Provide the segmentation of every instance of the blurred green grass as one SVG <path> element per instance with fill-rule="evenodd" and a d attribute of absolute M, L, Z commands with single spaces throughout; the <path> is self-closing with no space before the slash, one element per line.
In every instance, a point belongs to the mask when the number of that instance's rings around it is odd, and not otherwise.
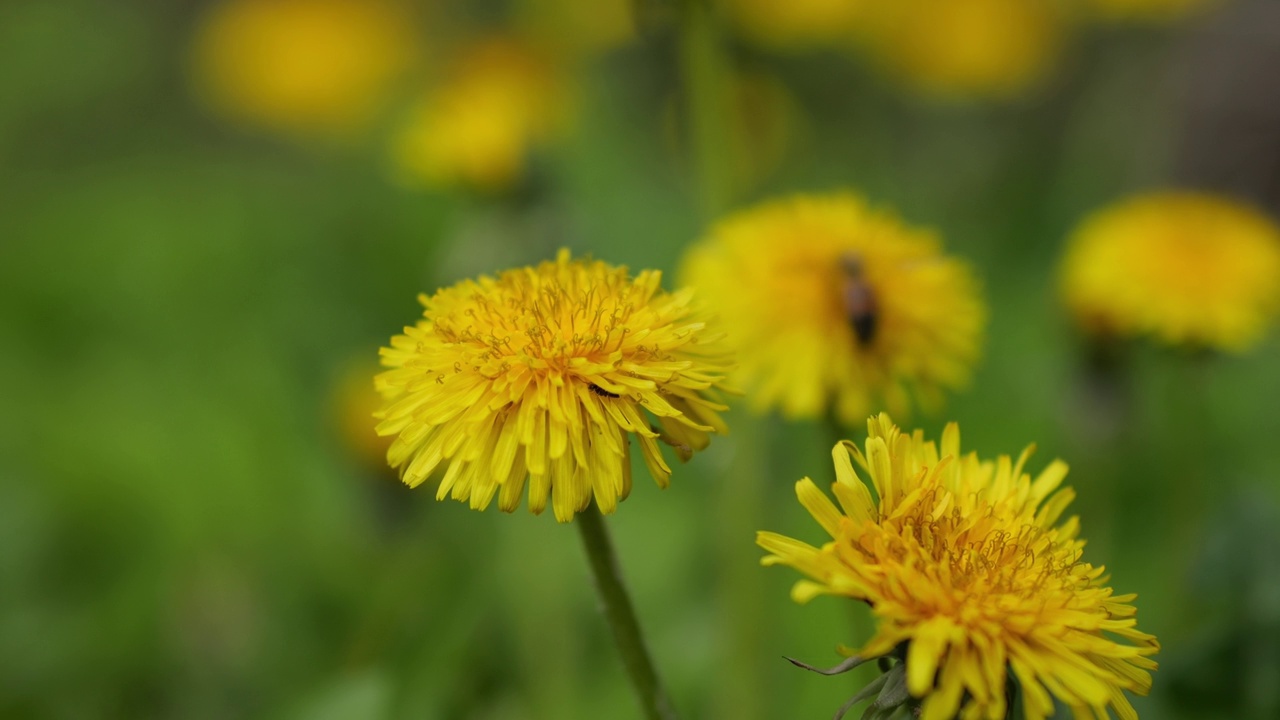
<path fill-rule="evenodd" d="M 222 128 L 189 99 L 182 70 L 195 4 L 18 0 L 0 6 L 0 500 L 0 716 L 18 718 L 628 718 L 636 711 L 592 598 L 574 532 L 546 517 L 477 512 L 406 489 L 344 447 L 332 395 L 344 368 L 365 358 L 419 312 L 414 295 L 455 279 L 549 256 L 560 244 L 632 267 L 674 268 L 684 245 L 702 232 L 685 160 L 674 151 L 660 119 L 677 81 L 661 41 L 626 50 L 590 68 L 581 127 L 547 165 L 541 193 L 522 204 L 427 193 L 393 185 L 376 144 L 316 148 Z M 1163 661 L 1184 675 L 1157 674 L 1154 696 L 1138 704 L 1145 717 L 1209 717 L 1222 684 L 1200 689 L 1196 638 L 1223 621 L 1214 600 L 1275 579 L 1231 537 L 1241 524 L 1218 520 L 1241 491 L 1257 506 L 1276 503 L 1273 398 L 1280 396 L 1280 345 L 1273 339 L 1246 358 L 1208 360 L 1138 348 L 1130 370 L 1131 409 L 1118 442 L 1099 441 L 1081 397 L 1080 349 L 1057 305 L 1052 274 L 1060 240 L 1080 214 L 1120 193 L 1168 179 L 1168 110 L 1148 92 L 1149 69 L 1169 52 L 1159 37 L 1117 35 L 1094 40 L 1101 58 L 1074 57 L 1061 84 L 1039 101 L 999 107 L 938 107 L 905 98 L 862 70 L 827 56 L 771 61 L 808 113 L 786 164 L 739 200 L 851 184 L 944 233 L 948 247 L 979 266 L 992 311 L 988 346 L 971 389 L 952 398 L 943 418 L 915 418 L 930 434 L 959 419 L 967 445 L 989 455 L 1039 442 L 1038 460 L 1068 459 L 1093 563 L 1109 565 L 1118 592 L 1139 591 L 1140 625 L 1164 640 Z M 821 664 L 849 637 L 848 609 L 829 597 L 800 608 L 788 600 L 791 572 L 758 569 L 752 530 L 726 512 L 733 495 L 749 495 L 760 527 L 816 540 L 816 528 L 791 495 L 794 479 L 831 476 L 824 429 L 735 414 L 737 432 L 678 472 L 665 493 L 642 481 L 612 522 L 630 585 L 665 677 L 687 717 L 827 717 L 851 691 L 847 682 L 804 674 L 781 661 L 783 653 Z M 1241 547 L 1220 561 L 1258 569 L 1215 589 L 1190 574 L 1203 547 Z M 758 656 L 741 659 L 728 607 L 756 618 Z M 1262 600 L 1254 644 L 1278 641 Z M 763 464 L 753 478 L 734 477 L 743 457 Z"/>

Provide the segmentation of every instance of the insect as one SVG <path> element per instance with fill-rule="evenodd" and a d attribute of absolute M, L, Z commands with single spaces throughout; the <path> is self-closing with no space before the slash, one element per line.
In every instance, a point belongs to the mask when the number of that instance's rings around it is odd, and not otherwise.
<path fill-rule="evenodd" d="M 617 398 L 619 395 L 605 390 L 597 385 L 593 383 L 589 385 L 589 390 L 593 393 L 599 396 L 609 398 Z"/>
<path fill-rule="evenodd" d="M 873 290 L 866 280 L 861 257 L 852 251 L 840 256 L 840 298 L 845 315 L 861 348 L 870 345 L 875 339 L 879 320 L 877 303 Z"/>

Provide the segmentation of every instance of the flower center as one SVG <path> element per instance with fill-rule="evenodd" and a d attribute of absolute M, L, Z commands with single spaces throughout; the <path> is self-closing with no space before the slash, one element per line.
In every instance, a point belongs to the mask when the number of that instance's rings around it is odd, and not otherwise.
<path fill-rule="evenodd" d="M 496 297 L 473 293 L 459 307 L 434 318 L 434 329 L 438 337 L 449 344 L 474 346 L 481 352 L 529 361 L 536 360 L 559 366 L 574 358 L 596 358 L 621 350 L 630 329 L 627 325 L 634 311 L 632 304 L 619 302 L 615 286 L 593 287 L 577 292 L 563 288 L 534 288 L 525 283 L 508 283 Z"/>
<path fill-rule="evenodd" d="M 897 519 L 885 530 L 893 540 L 889 552 L 904 565 L 915 565 L 938 581 L 938 587 L 951 588 L 954 598 L 1004 596 L 1026 600 L 1045 597 L 1055 589 L 1075 585 L 1081 568 L 1079 549 L 1057 540 L 1056 533 L 1047 533 L 1030 518 L 1001 516 L 1002 508 L 984 504 L 967 513 L 955 508 L 934 519 L 923 509 L 937 506 L 926 499 L 917 506 L 923 510 Z"/>

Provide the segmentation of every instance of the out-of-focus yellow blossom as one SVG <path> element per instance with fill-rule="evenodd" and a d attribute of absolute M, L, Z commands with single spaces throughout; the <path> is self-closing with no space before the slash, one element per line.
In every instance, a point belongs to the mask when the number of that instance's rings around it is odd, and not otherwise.
<path fill-rule="evenodd" d="M 780 48 L 798 48 L 818 46 L 840 46 L 847 45 L 865 7 L 874 3 L 870 0 L 721 0 L 732 21 L 751 39 L 764 45 Z"/>
<path fill-rule="evenodd" d="M 1092 15 L 1109 21 L 1152 21 L 1159 22 L 1176 20 L 1215 4 L 1220 0 L 1082 0 L 1084 4 Z"/>
<path fill-rule="evenodd" d="M 338 376 L 334 385 L 331 400 L 331 408 L 335 429 L 344 447 L 356 458 L 368 466 L 386 471 L 385 456 L 391 444 L 391 439 L 379 436 L 369 424 L 369 418 L 381 407 L 382 401 L 370 378 L 377 367 L 376 363 L 366 357 L 366 362 L 353 362 Z"/>
<path fill-rule="evenodd" d="M 905 688 L 919 703 L 922 720 L 1002 720 L 1008 713 L 1006 689 L 1011 677 L 1018 681 L 1027 720 L 1042 720 L 1054 714 L 1054 697 L 1072 709 L 1076 718 L 1107 718 L 1109 708 L 1124 720 L 1138 717 L 1124 691 L 1147 695 L 1159 645 L 1154 636 L 1136 630 L 1135 595 L 1114 595 L 1102 567 L 1084 562 L 1078 517 L 1059 522 L 1075 493 L 1062 485 L 1068 466 L 1056 460 L 1034 478 L 1023 470 L 1032 448 L 1025 449 L 1016 461 L 1003 455 L 992 461 L 961 453 L 958 425 L 947 425 L 938 447 L 919 431 L 906 436 L 883 414 L 869 421 L 865 452 L 846 440 L 832 449 L 837 481 L 831 486 L 838 506 L 807 477 L 796 484 L 798 498 L 831 539 L 818 547 L 773 532 L 760 532 L 757 542 L 769 552 L 763 563 L 789 565 L 811 578 L 795 584 L 792 597 L 801 604 L 819 595 L 841 596 L 868 603 L 878 620 L 877 634 L 854 653 L 865 659 L 895 654 L 905 660 Z"/>
<path fill-rule="evenodd" d="M 435 186 L 461 185 L 488 192 L 505 190 L 522 179 L 531 150 L 551 140 L 565 126 L 571 114 L 571 99 L 567 83 L 556 65 L 532 47 L 510 38 L 496 37 L 477 42 L 462 51 L 446 77 L 414 111 L 395 145 L 396 160 L 407 174 Z"/>
<path fill-rule="evenodd" d="M 660 272 L 646 270 L 632 279 L 625 268 L 588 260 L 572 260 L 566 250 L 555 261 L 464 281 L 419 299 L 425 307 L 423 318 L 381 350 L 383 365 L 390 368 L 375 378 L 384 399 L 376 432 L 396 437 L 386 457 L 408 486 L 418 486 L 439 466 L 447 466 L 436 497 L 450 496 L 482 511 L 497 494 L 500 509 L 510 512 L 518 507 L 527 484 L 529 510 L 541 514 L 550 497 L 557 521 L 567 522 L 595 501 L 601 512 L 611 514 L 631 490 L 630 440 L 634 435 L 650 473 L 661 487 L 667 486 L 671 473 L 657 442 L 670 444 L 683 461 L 709 444 L 709 432 L 725 432 L 717 390 L 730 363 L 717 331 L 710 329 L 691 303 L 691 291 L 663 292 Z"/>
<path fill-rule="evenodd" d="M 194 82 L 199 93 L 219 112 L 241 122 L 304 135 L 333 135 L 353 131 L 368 121 L 381 107 L 391 86 L 416 59 L 418 48 L 410 17 L 399 3 L 388 0 L 228 0 L 212 7 L 199 28 L 194 47 Z"/>
<path fill-rule="evenodd" d="M 1064 19 L 1057 4 L 1048 0 L 896 0 L 871 5 L 857 31 L 861 40 L 874 57 L 886 70 L 923 93 L 945 97 L 998 97 L 1015 95 L 1043 77 L 1056 59 L 1064 30 Z"/>
<path fill-rule="evenodd" d="M 536 39 L 551 52 L 570 58 L 583 58 L 620 47 L 635 39 L 636 31 L 632 0 L 520 0 L 516 9 L 517 21 L 529 36 Z"/>
<path fill-rule="evenodd" d="M 1086 330 L 1107 334 L 1151 334 L 1170 344 L 1186 344 L 1240 352 L 1255 344 L 1280 312 L 1280 227 L 1258 211 L 1225 198 L 1198 193 L 1170 192 L 1136 196 L 1089 216 L 1070 237 L 1062 267 L 1061 288 L 1068 307 Z"/>
<path fill-rule="evenodd" d="M 928 407 L 941 403 L 941 390 L 965 384 L 980 348 L 986 313 L 967 264 L 943 254 L 933 232 L 906 226 L 893 213 L 872 209 L 862 198 L 847 192 L 822 196 L 801 196 L 771 202 L 728 216 L 688 252 L 683 268 L 683 279 L 697 288 L 724 322 L 730 341 L 739 352 L 740 376 L 757 410 L 777 406 L 790 418 L 817 417 L 830 406 L 844 423 L 854 423 L 880 406 L 904 413 L 910 406 L 909 391 Z"/>

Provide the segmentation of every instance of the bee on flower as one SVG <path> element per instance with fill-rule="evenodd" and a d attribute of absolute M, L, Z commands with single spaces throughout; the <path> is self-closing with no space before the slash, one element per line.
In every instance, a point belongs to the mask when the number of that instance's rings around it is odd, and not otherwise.
<path fill-rule="evenodd" d="M 1081 328 L 1098 337 L 1144 335 L 1169 344 L 1243 353 L 1256 344 L 1280 313 L 1280 229 L 1272 220 L 1251 207 L 1214 195 L 1184 192 L 1162 192 L 1135 196 L 1086 217 L 1069 238 L 1061 267 L 1060 288 L 1067 306 Z"/>
<path fill-rule="evenodd" d="M 664 292 L 659 271 L 645 271 L 632 278 L 626 268 L 572 257 L 562 250 L 555 260 L 462 282 L 422 297 L 423 318 L 380 351 L 385 370 L 374 379 L 385 403 L 376 414 L 378 435 L 395 437 L 386 457 L 407 485 L 418 486 L 438 468 L 446 468 L 437 491 L 438 500 L 450 496 L 482 511 L 496 497 L 503 512 L 516 510 L 527 487 L 528 509 L 541 514 L 549 499 L 557 520 L 567 523 L 594 501 L 602 513 L 611 514 L 631 490 L 631 444 L 634 437 L 651 476 L 664 488 L 672 474 L 658 443 L 670 444 L 682 461 L 708 445 L 711 433 L 726 433 L 719 393 L 730 365 L 718 331 L 711 329 L 692 303 L 692 291 Z"/>
<path fill-rule="evenodd" d="M 963 386 L 979 354 L 986 314 L 974 277 L 966 263 L 942 253 L 935 233 L 906 225 L 890 212 L 876 209 L 852 192 L 777 200 L 735 213 L 718 223 L 685 257 L 683 274 L 722 319 L 739 361 L 739 378 L 757 409 L 779 408 L 789 418 L 816 418 L 828 411 L 847 426 L 880 407 L 904 414 L 915 400 L 928 408 L 941 404 L 943 389 Z"/>
<path fill-rule="evenodd" d="M 975 453 L 961 454 L 958 426 L 948 424 L 938 445 L 919 432 L 903 434 L 884 413 L 870 420 L 864 449 L 844 440 L 833 448 L 835 503 L 807 477 L 796 483 L 798 499 L 831 539 L 817 546 L 771 532 L 759 532 L 758 542 L 768 553 L 763 564 L 792 566 L 808 577 L 794 585 L 793 598 L 802 604 L 822 594 L 868 602 L 879 624 L 876 633 L 830 674 L 879 657 L 890 668 L 853 699 L 871 699 L 875 708 L 930 720 L 1007 717 L 1012 687 L 1018 687 L 1027 720 L 1042 720 L 1053 715 L 1055 698 L 1081 716 L 1137 718 L 1126 692 L 1147 694 L 1159 646 L 1155 637 L 1136 629 L 1134 595 L 1116 595 L 1106 583 L 1105 570 L 1085 562 L 1078 518 L 1061 519 L 1075 493 L 1062 485 L 1068 466 L 1056 460 L 1034 477 L 1025 471 L 1031 447 L 1014 460 L 1007 456 L 982 461 Z"/>

